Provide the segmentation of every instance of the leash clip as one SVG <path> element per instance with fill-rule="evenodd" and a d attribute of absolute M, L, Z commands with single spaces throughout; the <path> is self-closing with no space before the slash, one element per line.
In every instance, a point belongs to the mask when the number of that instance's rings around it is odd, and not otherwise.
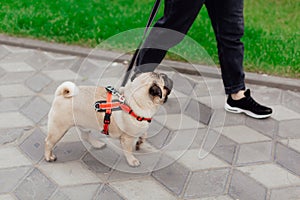
<path fill-rule="evenodd" d="M 110 86 L 108 86 L 107 85 L 106 90 L 114 95 L 116 95 L 119 99 L 120 102 L 123 103 L 125 102 L 125 97 L 117 91 L 114 87 Z"/>

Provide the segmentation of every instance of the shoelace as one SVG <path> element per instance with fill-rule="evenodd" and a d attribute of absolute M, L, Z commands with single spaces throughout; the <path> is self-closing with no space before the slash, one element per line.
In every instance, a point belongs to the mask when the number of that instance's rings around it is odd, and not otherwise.
<path fill-rule="evenodd" d="M 257 108 L 261 107 L 261 105 L 254 100 L 250 95 L 249 97 L 247 97 L 249 104 L 254 107 Z"/>

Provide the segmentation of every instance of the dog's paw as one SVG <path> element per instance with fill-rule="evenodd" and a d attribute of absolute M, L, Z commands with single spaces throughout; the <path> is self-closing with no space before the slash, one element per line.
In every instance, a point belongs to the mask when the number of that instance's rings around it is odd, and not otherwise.
<path fill-rule="evenodd" d="M 132 158 L 127 160 L 130 166 L 133 167 L 137 167 L 141 164 L 139 160 L 134 157 Z"/>
<path fill-rule="evenodd" d="M 57 160 L 57 157 L 53 154 L 50 156 L 45 156 L 45 160 L 48 162 L 53 162 Z"/>

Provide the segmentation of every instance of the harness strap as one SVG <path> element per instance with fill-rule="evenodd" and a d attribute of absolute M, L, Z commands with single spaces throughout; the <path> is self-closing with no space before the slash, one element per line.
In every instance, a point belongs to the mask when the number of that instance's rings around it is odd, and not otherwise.
<path fill-rule="evenodd" d="M 148 121 L 150 123 L 152 119 L 153 118 L 147 118 L 138 116 L 134 111 L 133 113 L 133 111 L 130 107 L 125 104 L 121 104 L 120 106 L 122 110 L 129 114 L 135 118 L 139 121 Z"/>
<path fill-rule="evenodd" d="M 112 111 L 112 109 L 111 111 L 112 107 L 107 107 L 105 111 L 104 122 L 102 133 L 106 135 L 109 135 L 108 127 L 110 123 L 110 119 Z M 112 99 L 112 92 L 109 92 L 108 90 L 107 94 L 107 98 L 106 100 L 108 104 L 113 104 L 111 103 Z"/>
<path fill-rule="evenodd" d="M 113 90 L 112 90 L 107 87 L 107 94 L 106 101 L 97 101 L 95 104 L 95 110 L 98 112 L 105 112 L 104 118 L 103 122 L 104 121 L 102 133 L 106 135 L 109 135 L 109 125 L 111 121 L 110 119 L 112 112 L 113 111 L 118 110 L 122 110 L 130 115 L 139 121 L 146 121 L 150 123 L 152 119 L 153 118 L 147 118 L 138 116 L 129 106 L 124 103 L 124 101 L 118 100 L 112 100 L 113 94 L 114 94 Z M 123 96 L 122 100 L 124 98 Z"/>

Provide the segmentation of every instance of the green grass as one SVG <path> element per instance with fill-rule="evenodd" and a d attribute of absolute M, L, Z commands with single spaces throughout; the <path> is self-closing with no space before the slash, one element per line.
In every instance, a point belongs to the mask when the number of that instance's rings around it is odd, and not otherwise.
<path fill-rule="evenodd" d="M 153 3 L 153 1 L 141 0 L 58 0 L 54 1 L 38 0 L 2 0 L 0 4 L 0 32 L 5 34 L 25 37 L 36 38 L 49 41 L 93 47 L 110 37 L 127 30 L 144 27 Z M 300 78 L 300 16 L 299 12 L 300 6 L 300 1 L 290 0 L 245 0 L 245 34 L 243 38 L 245 46 L 245 58 L 244 62 L 245 70 L 254 72 L 265 73 L 275 75 Z M 188 35 L 199 43 L 208 53 L 212 58 L 214 62 L 218 63 L 216 44 L 213 33 L 207 13 L 204 7 L 199 15 Z M 108 48 L 129 49 L 134 48 L 140 38 L 139 34 L 131 40 L 126 37 L 122 37 L 115 40 L 111 40 L 111 44 L 104 46 Z M 201 60 L 201 56 L 196 55 L 193 47 L 187 46 L 183 43 L 182 45 L 175 48 L 184 55 L 188 55 L 195 61 L 205 62 L 207 60 Z M 169 57 L 175 59 L 183 59 L 171 53 Z M 162 8 L 161 8 L 158 15 L 162 15 Z"/>

